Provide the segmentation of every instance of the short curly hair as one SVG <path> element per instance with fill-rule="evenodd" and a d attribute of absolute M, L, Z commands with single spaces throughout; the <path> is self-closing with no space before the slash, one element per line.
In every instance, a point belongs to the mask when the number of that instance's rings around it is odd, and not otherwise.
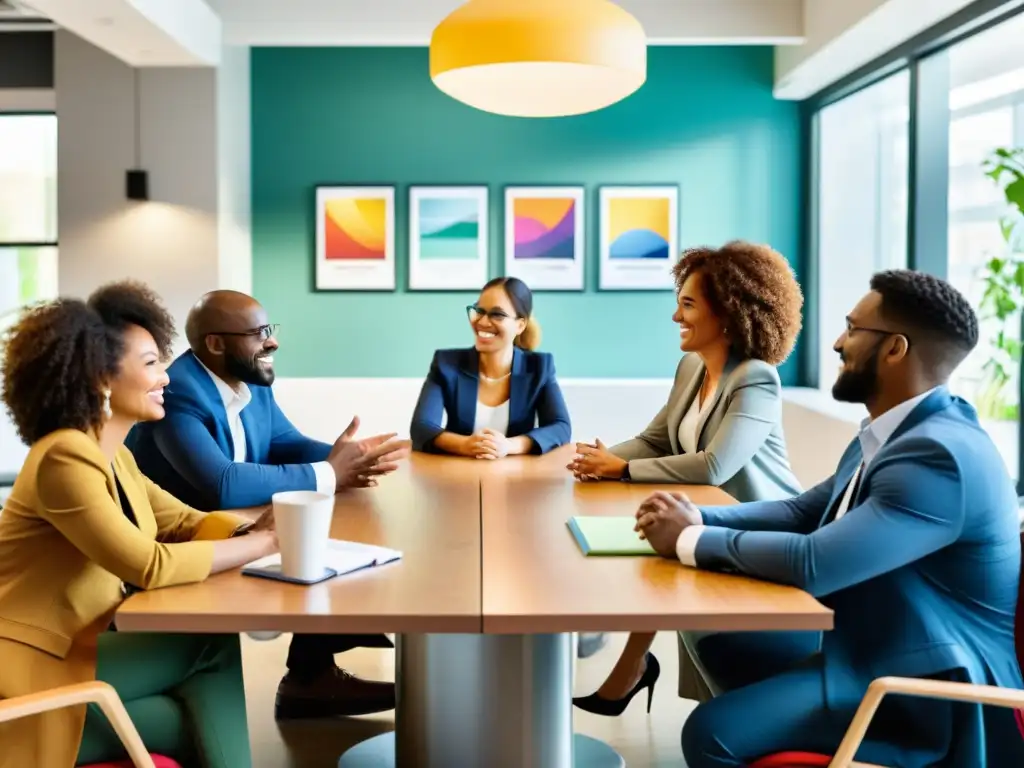
<path fill-rule="evenodd" d="M 127 281 L 107 285 L 97 290 L 87 301 L 63 298 L 29 307 L 4 335 L 0 377 L 2 381 L 2 398 L 22 440 L 30 445 L 55 430 L 70 428 L 85 431 L 102 425 L 103 385 L 117 375 L 124 352 L 124 332 L 131 325 L 141 326 L 152 335 L 163 359 L 169 356 L 175 335 L 174 321 L 153 291 L 139 283 Z"/>
<path fill-rule="evenodd" d="M 758 359 L 773 365 L 781 364 L 791 353 L 802 324 L 803 295 L 789 264 L 783 256 L 768 246 L 735 240 L 719 248 L 699 247 L 685 251 L 673 269 L 677 291 L 681 289 L 687 278 L 696 273 L 701 274 L 704 295 L 714 313 L 728 330 L 734 351 L 744 359 Z"/>
<path fill-rule="evenodd" d="M 979 338 L 979 325 L 977 315 L 967 299 L 947 281 L 926 273 L 904 269 L 886 271 L 875 274 L 870 281 L 870 289 L 881 296 L 880 315 L 906 332 L 912 348 L 917 348 L 928 366 L 938 369 L 943 375 L 948 375 L 977 345 Z"/>

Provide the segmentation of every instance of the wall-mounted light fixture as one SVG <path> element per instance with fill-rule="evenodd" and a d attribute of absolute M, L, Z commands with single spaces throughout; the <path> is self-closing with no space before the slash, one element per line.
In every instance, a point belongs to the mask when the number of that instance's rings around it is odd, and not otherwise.
<path fill-rule="evenodd" d="M 139 68 L 133 68 L 134 112 L 134 167 L 126 172 L 126 196 L 128 200 L 143 201 L 149 201 L 148 174 L 146 170 L 141 169 L 141 116 L 139 78 Z"/>

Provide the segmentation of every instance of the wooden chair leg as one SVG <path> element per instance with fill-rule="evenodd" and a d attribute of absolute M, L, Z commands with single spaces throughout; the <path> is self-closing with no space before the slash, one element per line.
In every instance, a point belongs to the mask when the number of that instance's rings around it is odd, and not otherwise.
<path fill-rule="evenodd" d="M 117 693 L 109 684 L 98 681 L 92 681 L 63 687 L 0 701 L 0 722 L 9 721 L 67 707 L 93 703 L 99 706 L 125 747 L 129 757 L 137 768 L 155 768 L 154 763 Z"/>

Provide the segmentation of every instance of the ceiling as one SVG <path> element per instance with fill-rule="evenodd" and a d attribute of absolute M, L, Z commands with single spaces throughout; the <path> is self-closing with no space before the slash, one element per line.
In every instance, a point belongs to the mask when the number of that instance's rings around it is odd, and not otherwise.
<path fill-rule="evenodd" d="M 53 23 L 30 8 L 19 0 L 0 0 L 0 31 L 22 32 L 26 31 L 49 30 L 55 27 Z"/>
<path fill-rule="evenodd" d="M 457 0 L 261 0 L 207 0 L 222 18 L 227 42 L 250 45 L 426 45 L 433 29 L 442 19 L 462 3 Z M 803 38 L 803 0 L 617 0 L 617 4 L 632 13 L 643 25 L 652 44 L 799 44 Z"/>
<path fill-rule="evenodd" d="M 59 25 L 135 67 L 218 66 L 224 44 L 244 46 L 426 46 L 435 26 L 460 4 L 462 0 L 0 0 L 0 31 L 23 24 Z M 652 45 L 776 45 L 776 97 L 803 99 L 967 4 L 972 0 L 614 0 L 640 20 Z"/>

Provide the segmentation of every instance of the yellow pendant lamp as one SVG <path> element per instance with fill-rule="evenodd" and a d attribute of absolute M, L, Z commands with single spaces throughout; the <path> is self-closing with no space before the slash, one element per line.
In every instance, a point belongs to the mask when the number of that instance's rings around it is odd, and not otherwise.
<path fill-rule="evenodd" d="M 443 20 L 433 32 L 430 47 L 430 75 L 438 88 L 450 96 L 480 110 L 505 115 L 525 117 L 549 117 L 575 115 L 602 109 L 630 95 L 646 81 L 646 35 L 636 18 L 608 0 L 469 0 Z"/>

